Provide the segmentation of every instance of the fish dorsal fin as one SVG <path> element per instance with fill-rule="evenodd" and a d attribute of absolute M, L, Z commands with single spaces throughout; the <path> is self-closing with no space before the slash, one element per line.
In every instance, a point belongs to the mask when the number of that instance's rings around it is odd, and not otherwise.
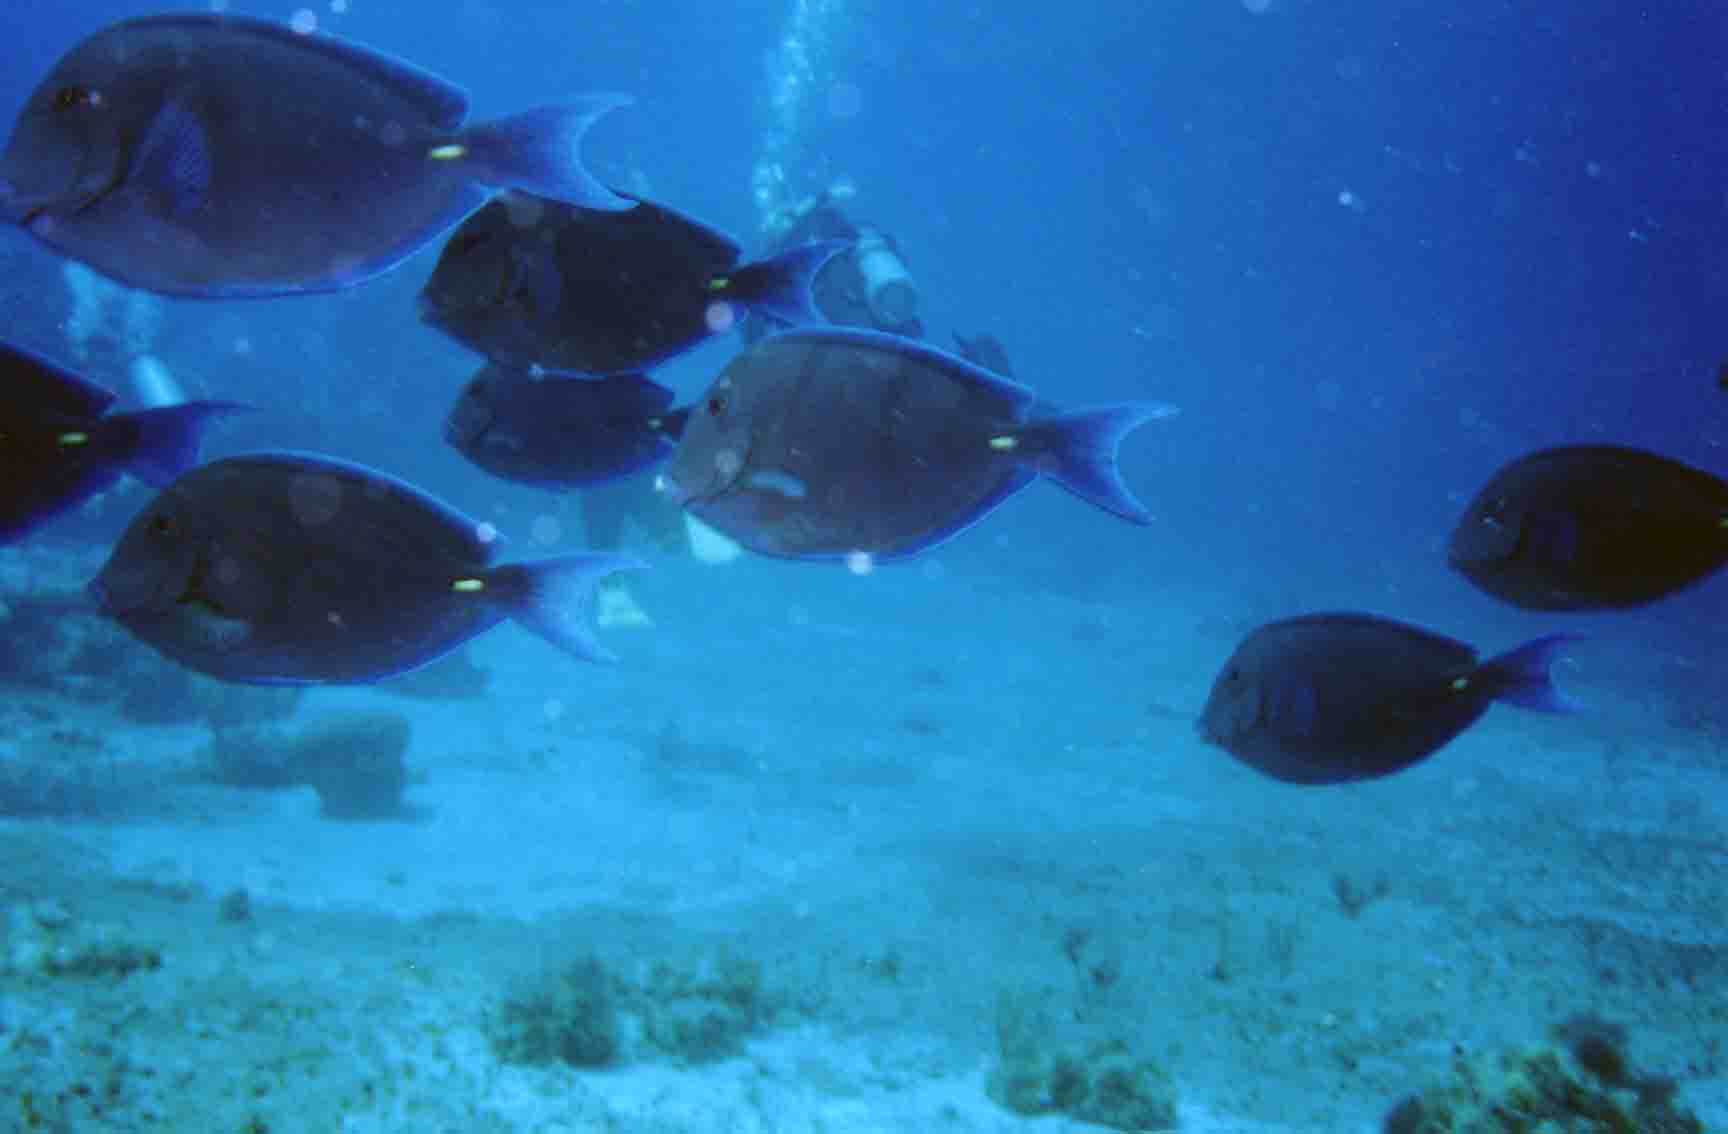
<path fill-rule="evenodd" d="M 762 341 L 796 344 L 847 346 L 892 354 L 938 371 L 955 381 L 987 392 L 1002 399 L 1021 413 L 1030 413 L 1037 400 L 1032 390 L 1019 382 L 994 373 L 961 357 L 933 347 L 924 342 L 868 329 L 838 326 L 797 328 L 776 334 Z"/>
<path fill-rule="evenodd" d="M 335 62 L 363 72 L 423 110 L 435 129 L 452 131 L 464 124 L 470 104 L 465 90 L 419 67 L 391 55 L 323 33 L 302 34 L 287 25 L 257 18 L 224 13 L 199 13 L 187 12 L 144 17 L 119 23 L 113 31 L 123 34 L 128 31 L 168 30 L 195 36 L 217 33 L 230 37 L 252 37 L 260 41 L 289 46 L 296 50 L 316 52 Z"/>
<path fill-rule="evenodd" d="M 133 187 L 142 190 L 157 200 L 165 214 L 175 216 L 197 210 L 206 201 L 211 181 L 211 159 L 208 135 L 197 117 L 180 98 L 173 98 L 164 104 L 152 121 L 139 147 L 128 180 Z"/>

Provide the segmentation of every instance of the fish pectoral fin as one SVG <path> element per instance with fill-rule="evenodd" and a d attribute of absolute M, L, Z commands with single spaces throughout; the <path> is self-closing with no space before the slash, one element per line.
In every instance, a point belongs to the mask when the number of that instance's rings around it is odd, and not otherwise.
<path fill-rule="evenodd" d="M 808 488 L 803 480 L 784 470 L 767 470 L 752 470 L 744 479 L 744 483 L 752 488 L 775 493 L 789 499 L 800 500 L 807 496 Z"/>
<path fill-rule="evenodd" d="M 228 617 L 201 600 L 184 601 L 175 608 L 175 617 L 191 635 L 205 646 L 219 648 L 232 648 L 246 641 L 252 633 L 252 624 L 246 620 Z"/>
<path fill-rule="evenodd" d="M 203 125 L 182 99 L 174 98 L 165 103 L 152 122 L 138 149 L 128 181 L 133 188 L 149 194 L 166 214 L 176 216 L 200 209 L 207 199 L 211 183 L 212 170 L 210 141 Z"/>

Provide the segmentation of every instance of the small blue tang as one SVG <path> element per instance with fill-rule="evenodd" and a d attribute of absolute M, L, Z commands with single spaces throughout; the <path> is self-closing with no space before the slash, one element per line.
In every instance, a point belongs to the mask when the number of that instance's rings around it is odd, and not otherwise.
<path fill-rule="evenodd" d="M 1269 778 L 1300 785 L 1337 784 L 1389 776 L 1427 758 L 1480 719 L 1496 700 L 1547 712 L 1568 712 L 1577 707 L 1553 685 L 1550 667 L 1572 636 L 1542 637 L 1486 662 L 1467 644 L 1409 624 L 1369 614 L 1346 612 L 1305 615 L 1272 622 L 1251 632 L 1233 652 L 1216 679 L 1197 727 L 1203 738 Z"/>
<path fill-rule="evenodd" d="M 1570 445 L 1528 453 L 1498 470 L 1469 503 L 1449 539 L 1449 564 L 1483 592 L 1519 608 L 1548 611 L 1594 611 L 1640 607 L 1696 584 L 1728 564 L 1728 482 L 1710 472 L 1649 451 L 1619 445 Z"/>
<path fill-rule="evenodd" d="M 366 683 L 427 664 L 509 617 L 561 649 L 587 661 L 611 658 L 591 633 L 596 584 L 607 575 L 645 565 L 620 555 L 582 554 L 531 562 L 493 563 L 498 540 L 486 527 L 456 512 L 413 486 L 367 467 L 306 453 L 262 452 L 213 461 L 178 478 L 133 520 L 89 589 L 99 608 L 138 638 L 183 665 L 221 680 L 265 684 Z"/>
<path fill-rule="evenodd" d="M 198 401 L 135 412 L 108 414 L 116 395 L 22 348 L 0 343 L 0 545 L 17 541 L 44 524 L 107 489 L 128 473 L 152 485 L 164 484 L 196 463 L 202 434 L 213 417 L 246 408 L 235 403 Z"/>
<path fill-rule="evenodd" d="M 670 457 L 689 410 L 672 406 L 674 392 L 639 374 L 586 378 L 549 373 L 525 373 L 489 364 L 476 374 L 452 409 L 443 431 L 446 441 L 481 469 L 502 479 L 558 491 L 594 486 L 641 472 Z"/>
<path fill-rule="evenodd" d="M 596 212 L 522 193 L 503 194 L 470 217 L 450 236 L 419 299 L 421 320 L 492 361 L 521 370 L 533 367 L 595 375 L 637 372 L 666 361 L 737 325 L 752 311 L 785 326 L 825 322 L 811 297 L 811 282 L 829 259 L 850 245 L 842 240 L 805 243 L 768 259 L 741 264 L 741 246 L 724 233 L 668 207 L 622 193 L 635 207 L 623 212 Z"/>
<path fill-rule="evenodd" d="M 486 123 L 467 125 L 465 92 L 403 61 L 327 36 L 232 14 L 178 13 L 122 21 L 93 34 L 60 59 L 26 102 L 0 161 L 0 211 L 49 247 L 132 287 L 184 297 L 239 298 L 326 291 L 347 287 L 386 271 L 483 204 L 494 190 L 518 186 L 597 210 L 629 208 L 581 166 L 578 144 L 593 120 L 630 100 L 619 95 L 593 95 Z"/>

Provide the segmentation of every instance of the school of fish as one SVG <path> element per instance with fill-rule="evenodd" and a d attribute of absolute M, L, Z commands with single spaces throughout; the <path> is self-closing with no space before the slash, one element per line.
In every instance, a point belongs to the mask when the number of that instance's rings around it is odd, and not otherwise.
<path fill-rule="evenodd" d="M 435 240 L 445 243 L 418 301 L 418 318 L 485 360 L 450 410 L 444 440 L 489 476 L 561 492 L 650 475 L 690 514 L 758 555 L 798 560 L 893 563 L 950 541 L 1040 477 L 1129 524 L 1153 522 L 1116 467 L 1124 437 L 1177 411 L 1158 401 L 1059 409 L 1016 380 L 994 339 L 960 339 L 958 354 L 903 335 L 827 323 L 812 293 L 826 265 L 854 243 L 819 237 L 755 261 L 728 235 L 667 205 L 602 185 L 579 160 L 584 133 L 630 98 L 602 91 L 472 124 L 462 88 L 372 48 L 228 13 L 174 13 L 124 21 L 95 31 L 50 67 L 19 114 L 0 160 L 0 215 L 55 253 L 138 290 L 194 299 L 266 298 L 345 289 L 379 275 Z M 128 474 L 160 489 L 120 536 L 88 594 L 102 612 L 172 661 L 225 681 L 272 684 L 371 683 L 424 665 L 507 619 L 582 660 L 610 658 L 593 631 L 598 583 L 644 562 L 605 552 L 503 561 L 493 530 L 388 473 L 311 452 L 261 451 L 199 464 L 200 436 L 211 422 L 247 407 L 217 400 L 111 414 L 114 395 L 52 360 L 0 344 L 0 544 L 20 541 Z M 1484 662 L 1473 647 L 1408 622 L 1345 610 L 1285 617 L 1251 631 L 1222 666 L 1197 724 L 1201 737 L 1262 775 L 1294 785 L 1327 785 L 1388 776 L 1432 756 L 1499 702 L 1549 712 L 1572 709 L 1550 673 L 1569 636 L 1548 634 Z M 1703 580 L 1728 560 L 1728 482 L 1656 453 L 1595 443 L 1529 453 L 1491 475 L 1460 517 L 1447 551 L 1452 568 L 1487 595 L 1524 611 L 1581 612 L 1641 607 Z M 700 397 L 682 407 L 650 371 L 749 320 L 774 329 L 737 353 Z"/>

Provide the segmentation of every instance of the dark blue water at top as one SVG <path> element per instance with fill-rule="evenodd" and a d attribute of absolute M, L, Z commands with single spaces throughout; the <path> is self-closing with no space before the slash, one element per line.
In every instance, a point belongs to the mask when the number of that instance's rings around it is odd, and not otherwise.
<path fill-rule="evenodd" d="M 1338 6 L 1292 0 L 1186 6 L 884 3 L 815 4 L 831 43 L 805 96 L 798 187 L 848 177 L 859 189 L 854 209 L 900 238 L 935 334 L 988 331 L 1003 340 L 1023 379 L 1062 403 L 1151 396 L 1180 404 L 1183 416 L 1142 431 L 1126 447 L 1126 475 L 1160 517 L 1150 535 L 1108 523 L 1050 490 L 1031 494 L 949 551 L 950 558 L 1081 590 L 1156 587 L 1160 576 L 1209 577 L 1305 601 L 1388 606 L 1409 617 L 1509 620 L 1446 573 L 1437 547 L 1462 501 L 1501 462 L 1533 446 L 1589 439 L 1642 444 L 1723 472 L 1726 395 L 1714 386 L 1728 304 L 1724 25 L 1715 6 L 1692 0 L 1644 10 L 1614 3 Z M 759 220 L 749 186 L 766 137 L 785 124 L 770 102 L 770 64 L 789 24 L 778 3 L 400 4 L 361 0 L 317 11 L 320 26 L 415 61 L 469 88 L 479 117 L 585 90 L 626 90 L 639 100 L 595 128 L 586 152 L 601 175 L 645 190 L 753 242 Z M 425 254 L 390 276 L 343 295 L 268 303 L 170 303 L 158 346 L 200 391 L 254 400 L 270 411 L 230 430 L 218 448 L 297 443 L 372 462 L 419 480 L 477 512 L 526 497 L 485 480 L 437 442 L 437 422 L 474 363 L 413 320 L 412 297 L 432 263 Z M 8 119 L 49 59 L 109 20 L 156 10 L 144 3 L 15 1 L 7 12 L 0 113 Z M 11 337 L 54 351 L 64 313 L 56 262 L 15 232 L 0 241 L 11 270 Z M 1639 619 L 1686 625 L 1728 603 L 1723 588 L 1707 586 Z M 724 343 L 671 366 L 662 377 L 691 394 L 733 349 Z M 252 2 L 235 10 L 287 20 L 297 5 Z"/>

